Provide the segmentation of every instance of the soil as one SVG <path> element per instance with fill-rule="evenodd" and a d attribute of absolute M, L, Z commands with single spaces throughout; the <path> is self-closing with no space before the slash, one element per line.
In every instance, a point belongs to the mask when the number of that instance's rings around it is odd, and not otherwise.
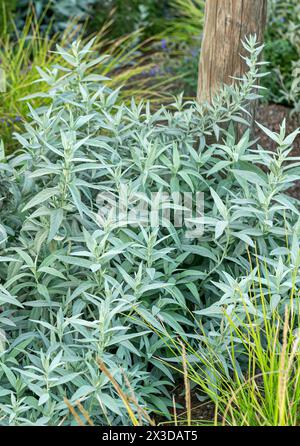
<path fill-rule="evenodd" d="M 196 395 L 197 392 L 191 391 L 191 416 L 192 424 L 196 426 L 201 426 L 214 425 L 215 421 L 215 405 L 210 401 L 200 402 Z M 179 404 L 181 408 L 176 410 L 177 424 L 180 425 L 186 425 L 187 421 L 187 413 L 185 409 L 186 405 L 185 393 L 185 389 L 183 385 L 179 385 L 174 391 L 175 399 L 176 404 Z M 170 426 L 174 426 L 174 417 L 172 409 L 172 421 L 166 423 L 164 417 L 159 417 L 155 420 L 158 425 Z M 218 415 L 218 420 L 219 424 L 222 421 Z"/>
<path fill-rule="evenodd" d="M 266 105 L 260 105 L 257 110 L 256 115 L 256 121 L 273 131 L 279 132 L 280 126 L 285 117 L 287 122 L 286 121 L 287 134 L 291 133 L 300 126 L 300 120 L 299 116 L 291 115 L 291 109 L 288 108 L 282 105 L 274 104 L 268 104 Z M 263 148 L 267 148 L 272 150 L 276 150 L 276 143 L 271 140 L 257 125 L 255 128 L 255 136 L 260 139 L 259 143 Z M 296 156 L 300 157 L 300 134 L 294 142 L 293 149 L 290 156 Z M 300 180 L 295 186 L 288 191 L 289 194 L 295 198 L 300 199 Z"/>

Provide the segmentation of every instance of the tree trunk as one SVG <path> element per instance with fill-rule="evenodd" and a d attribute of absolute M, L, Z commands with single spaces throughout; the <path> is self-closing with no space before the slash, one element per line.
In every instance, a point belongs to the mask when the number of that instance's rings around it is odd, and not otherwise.
<path fill-rule="evenodd" d="M 263 42 L 263 38 L 267 12 L 267 0 L 206 0 L 204 35 L 200 58 L 199 68 L 198 91 L 197 98 L 199 102 L 208 101 L 209 103 L 222 84 L 231 84 L 235 81 L 230 77 L 241 77 L 247 70 L 246 64 L 240 56 L 245 55 L 245 51 L 241 43 L 245 36 L 256 33 L 258 42 Z"/>

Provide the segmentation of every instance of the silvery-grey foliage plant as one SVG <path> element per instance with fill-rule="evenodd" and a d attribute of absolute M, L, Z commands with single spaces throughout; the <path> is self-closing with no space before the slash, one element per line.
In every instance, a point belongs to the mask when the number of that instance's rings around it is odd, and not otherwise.
<path fill-rule="evenodd" d="M 59 55 L 69 64 L 69 68 L 55 66 L 52 71 L 40 71 L 40 81 L 49 84 L 44 107 L 34 110 L 30 105 L 25 134 L 14 135 L 21 147 L 15 155 L 6 158 L 2 144 L 0 154 L 0 422 L 4 425 L 53 425 L 76 424 L 64 401 L 65 397 L 73 404 L 80 401 L 96 425 L 123 425 L 129 422 L 127 412 L 112 383 L 99 369 L 97 360 L 101 359 L 124 391 L 150 413 L 168 416 L 176 375 L 168 366 L 170 354 L 160 333 L 162 327 L 174 337 L 181 336 L 202 348 L 197 329 L 200 323 L 224 363 L 231 367 L 231 336 L 223 314 L 236 308 L 242 315 L 245 303 L 252 311 L 259 311 L 247 294 L 248 281 L 256 281 L 255 260 L 259 257 L 269 265 L 273 297 L 270 303 L 270 311 L 289 297 L 289 271 L 293 271 L 298 283 L 300 219 L 299 202 L 285 193 L 299 177 L 299 161 L 291 158 L 290 153 L 297 131 L 287 136 L 284 122 L 278 134 L 261 127 L 277 145 L 275 153 L 252 140 L 248 129 L 238 138 L 235 129 L 247 124 L 247 103 L 259 97 L 260 55 L 262 49 L 252 36 L 244 42 L 249 70 L 235 85 L 223 87 L 212 104 L 183 103 L 181 96 L 170 106 L 151 112 L 149 104 L 132 102 L 130 106 L 118 102 L 118 91 L 111 91 L 105 85 L 106 79 L 93 73 L 93 67 L 103 62 L 106 56 L 94 57 L 90 50 L 92 41 L 83 47 L 78 41 L 68 50 L 58 47 Z M 187 237 L 186 227 L 169 222 L 155 225 L 113 219 L 108 205 L 104 213 L 101 196 L 121 197 L 123 189 L 130 190 L 132 198 L 141 194 L 151 200 L 154 193 L 189 193 L 193 201 L 198 192 L 203 196 L 203 233 L 198 237 Z M 183 206 L 170 203 L 171 214 Z"/>

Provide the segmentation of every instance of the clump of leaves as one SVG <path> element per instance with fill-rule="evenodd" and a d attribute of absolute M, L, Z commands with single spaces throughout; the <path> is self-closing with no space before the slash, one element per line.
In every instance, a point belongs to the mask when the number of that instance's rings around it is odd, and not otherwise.
<path fill-rule="evenodd" d="M 94 3 L 94 10 L 93 17 L 90 21 L 90 25 L 93 29 L 97 29 L 102 26 L 106 21 L 107 16 L 112 10 L 114 19 L 115 25 L 111 32 L 114 37 L 119 37 L 125 33 L 129 33 L 140 28 L 144 28 L 144 36 L 152 36 L 163 30 L 165 27 L 165 23 L 164 19 L 168 16 L 169 8 L 169 4 L 168 0 L 145 0 L 141 2 L 138 0 L 96 0 Z"/>
<path fill-rule="evenodd" d="M 268 256 L 271 251 L 286 247 L 286 238 L 298 230 L 299 202 L 283 193 L 299 178 L 299 164 L 289 156 L 297 131 L 287 136 L 284 122 L 279 134 L 263 129 L 279 146 L 276 153 L 255 145 L 246 129 L 240 140 L 235 136 L 234 125 L 246 125 L 245 108 L 249 101 L 257 99 L 261 48 L 251 36 L 243 45 L 249 54 L 247 61 L 249 70 L 237 84 L 223 87 L 212 104 L 183 103 L 181 95 L 169 108 L 163 107 L 152 114 L 149 103 L 131 101 L 130 105 L 118 102 L 119 91 L 108 88 L 106 76 L 90 70 L 106 62 L 105 56 L 93 58 L 93 40 L 85 45 L 75 42 L 68 51 L 60 46 L 57 51 L 63 62 L 50 70 L 39 69 L 41 81 L 49 86 L 40 93 L 47 105 L 35 109 L 30 106 L 24 134 L 14 134 L 21 150 L 0 163 L 0 193 L 7 187 L 13 198 L 7 204 L 3 194 L 0 212 L 0 291 L 2 343 L 0 372 L 1 394 L 0 417 L 2 424 L 69 424 L 73 422 L 63 397 L 73 406 L 78 399 L 95 424 L 128 424 L 128 414 L 114 386 L 98 367 L 99 359 L 120 387 L 130 395 L 133 388 L 136 405 L 131 406 L 134 414 L 137 407 L 168 416 L 169 392 L 174 384 L 174 375 L 158 358 L 168 355 L 164 340 L 146 326 L 158 326 L 158 320 L 175 337 L 195 329 L 195 317 L 211 328 L 211 337 L 222 345 L 224 338 L 218 314 L 211 320 L 203 311 L 219 300 L 225 288 L 219 281 L 229 280 L 229 288 L 248 264 L 248 247 L 258 246 L 261 255 Z M 199 193 L 204 195 L 204 235 L 191 237 L 187 235 L 200 221 L 192 212 L 181 227 L 168 220 L 145 225 L 139 220 L 114 219 L 111 207 L 103 207 L 103 197 L 122 197 L 129 190 L 128 209 L 134 211 L 137 198 L 142 194 L 150 204 L 154 194 L 190 193 L 193 206 Z M 166 204 L 174 212 L 187 206 L 174 201 Z"/>
<path fill-rule="evenodd" d="M 18 7 L 15 16 L 17 24 L 19 30 L 21 30 L 27 19 L 28 12 L 34 9 L 35 14 L 43 29 L 47 29 L 51 23 L 53 26 L 51 27 L 54 32 L 60 32 L 69 28 L 71 22 L 74 20 L 82 22 L 92 17 L 94 7 L 98 0 L 58 0 L 54 1 L 50 0 L 36 0 L 33 2 L 30 0 L 18 0 Z"/>

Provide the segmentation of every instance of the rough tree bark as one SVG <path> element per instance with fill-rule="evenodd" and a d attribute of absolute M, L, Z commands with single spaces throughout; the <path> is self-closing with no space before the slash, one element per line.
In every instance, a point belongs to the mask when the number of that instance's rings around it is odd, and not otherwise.
<path fill-rule="evenodd" d="M 240 55 L 245 55 L 245 51 L 240 41 L 246 36 L 252 34 L 256 34 L 259 42 L 263 42 L 263 38 L 267 12 L 267 0 L 206 0 L 204 35 L 201 52 L 199 66 L 198 91 L 197 98 L 199 102 L 207 101 L 210 102 L 213 96 L 218 90 L 221 84 L 233 84 L 231 76 L 240 77 L 247 69 L 245 64 Z"/>

